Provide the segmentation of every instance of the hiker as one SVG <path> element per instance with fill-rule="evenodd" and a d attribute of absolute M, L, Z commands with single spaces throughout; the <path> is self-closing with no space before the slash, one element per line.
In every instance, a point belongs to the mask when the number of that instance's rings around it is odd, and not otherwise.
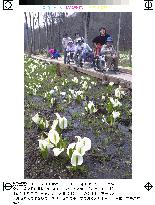
<path fill-rule="evenodd" d="M 90 59 L 90 63 L 94 62 L 93 61 L 93 52 L 91 51 L 93 51 L 87 43 L 83 43 L 82 47 L 83 46 L 82 52 L 82 56 L 84 63 L 86 62 L 88 58 Z"/>
<path fill-rule="evenodd" d="M 66 50 L 68 52 L 75 52 L 75 45 L 74 45 L 72 40 L 70 40 L 67 45 Z"/>
<path fill-rule="evenodd" d="M 113 62 L 114 66 L 114 71 L 118 71 L 118 58 L 117 53 L 113 46 L 113 39 L 110 37 L 108 37 L 106 41 L 106 44 L 102 46 L 100 53 L 101 51 L 101 55 L 105 55 L 105 61 L 107 65 L 107 69 L 110 69 Z"/>
<path fill-rule="evenodd" d="M 81 34 L 77 32 L 76 34 L 75 32 L 75 37 L 74 44 L 77 45 L 79 39 L 80 40 L 84 42 L 84 38 L 79 35 Z"/>
<path fill-rule="evenodd" d="M 80 38 L 79 38 L 77 39 L 76 40 L 75 51 L 74 56 L 74 60 L 77 61 L 78 59 L 79 57 L 81 61 L 82 59 L 82 52 L 84 47 L 84 43 L 83 45 L 84 41 Z"/>
<path fill-rule="evenodd" d="M 51 56 L 51 58 L 57 59 L 57 61 L 59 57 L 61 57 L 60 53 L 58 53 L 60 52 L 55 49 L 51 48 L 48 50 L 48 51 Z"/>
<path fill-rule="evenodd" d="M 60 51 L 58 51 L 55 49 L 54 48 L 53 58 L 58 60 L 59 56 L 61 59 L 61 56 L 59 52 Z"/>
<path fill-rule="evenodd" d="M 52 48 L 51 47 L 48 51 L 48 53 L 49 53 L 51 58 L 53 58 L 54 49 Z"/>
<path fill-rule="evenodd" d="M 75 48 L 75 53 L 74 55 L 76 58 L 77 54 L 78 53 L 79 53 L 81 57 L 81 58 L 83 61 L 83 63 L 85 63 L 88 57 L 90 59 L 90 63 L 92 63 L 93 59 L 93 55 L 92 50 L 88 44 L 83 42 L 85 41 L 80 38 L 76 40 L 78 41 L 77 42 Z"/>
<path fill-rule="evenodd" d="M 69 58 L 72 59 L 73 59 L 74 54 L 75 50 L 75 45 L 74 45 L 72 40 L 71 39 L 68 43 L 66 50 L 67 54 L 68 56 L 69 54 Z"/>
<path fill-rule="evenodd" d="M 96 37 L 92 40 L 94 47 L 94 57 L 96 57 L 94 58 L 99 57 L 100 53 L 100 51 L 103 45 L 106 44 L 107 38 L 111 36 L 108 34 L 107 35 L 106 28 L 102 27 L 99 29 L 100 35 Z"/>
<path fill-rule="evenodd" d="M 69 34 L 65 33 L 62 40 L 62 44 L 64 51 L 64 64 L 66 64 L 66 60 L 67 54 L 66 50 L 68 43 L 68 42 L 72 40 L 68 35 Z"/>

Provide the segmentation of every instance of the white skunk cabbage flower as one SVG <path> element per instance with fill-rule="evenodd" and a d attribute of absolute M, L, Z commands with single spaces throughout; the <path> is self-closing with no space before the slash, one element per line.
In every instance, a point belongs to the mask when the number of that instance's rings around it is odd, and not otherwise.
<path fill-rule="evenodd" d="M 82 83 L 82 89 L 87 90 L 88 86 L 87 81 L 84 81 L 83 85 Z"/>
<path fill-rule="evenodd" d="M 49 144 L 48 138 L 44 139 L 45 140 L 41 139 L 37 140 L 39 141 L 39 147 L 42 151 L 47 147 L 48 150 L 54 147 L 50 142 Z"/>
<path fill-rule="evenodd" d="M 119 99 L 115 99 L 115 101 L 112 97 L 108 98 L 110 99 L 110 101 L 113 105 L 113 107 L 121 106 L 122 104 L 117 100 Z"/>
<path fill-rule="evenodd" d="M 97 110 L 95 107 L 94 103 L 91 101 L 89 101 L 88 106 L 89 111 L 90 109 L 90 113 L 94 113 L 98 111 Z"/>
<path fill-rule="evenodd" d="M 32 116 L 32 120 L 37 124 L 39 124 L 39 123 L 41 119 L 39 116 L 38 112 L 33 118 Z"/>
<path fill-rule="evenodd" d="M 89 82 L 90 78 L 90 77 L 86 77 L 86 78 Z"/>
<path fill-rule="evenodd" d="M 58 86 L 56 86 L 55 85 L 54 90 L 58 91 Z"/>
<path fill-rule="evenodd" d="M 106 119 L 104 115 L 102 117 L 102 122 L 105 122 L 106 124 Z"/>
<path fill-rule="evenodd" d="M 52 91 L 51 89 L 49 93 L 52 95 L 55 91 L 53 88 Z"/>
<path fill-rule="evenodd" d="M 74 95 L 74 90 L 70 89 L 69 90 L 72 95 Z"/>
<path fill-rule="evenodd" d="M 88 108 L 90 111 L 93 106 L 94 108 L 94 103 L 91 101 L 90 100 L 88 104 Z"/>
<path fill-rule="evenodd" d="M 51 142 L 55 145 L 57 145 L 60 140 L 60 138 L 59 133 L 55 130 L 51 129 L 48 134 L 48 136 Z"/>
<path fill-rule="evenodd" d="M 63 129 L 67 128 L 67 119 L 64 117 L 60 117 L 60 116 L 57 112 L 56 114 L 57 118 L 59 122 L 59 126 L 62 130 Z"/>
<path fill-rule="evenodd" d="M 81 154 L 76 150 L 74 150 L 74 151 L 71 158 L 71 162 L 72 166 L 74 166 L 81 165 L 83 162 L 83 158 Z"/>
<path fill-rule="evenodd" d="M 75 99 L 79 96 L 80 96 L 82 100 L 84 98 L 83 95 L 83 91 L 75 91 L 74 95 L 73 93 L 73 98 L 75 98 Z"/>
<path fill-rule="evenodd" d="M 53 121 L 53 124 L 51 128 L 53 130 L 55 130 L 57 125 L 58 125 L 58 120 L 57 119 Z"/>
<path fill-rule="evenodd" d="M 81 79 L 84 80 L 86 78 L 83 76 L 81 76 Z"/>
<path fill-rule="evenodd" d="M 112 114 L 114 119 L 118 118 L 120 116 L 120 112 L 113 111 Z"/>
<path fill-rule="evenodd" d="M 65 96 L 66 94 L 66 92 L 60 92 L 60 95 Z"/>
<path fill-rule="evenodd" d="M 96 86 L 96 82 L 92 81 L 91 84 L 95 86 Z"/>
<path fill-rule="evenodd" d="M 57 156 L 64 151 L 64 148 L 55 148 L 53 149 L 54 155 L 55 156 Z"/>
<path fill-rule="evenodd" d="M 55 100 L 55 98 L 51 98 L 51 104 L 53 107 Z"/>
<path fill-rule="evenodd" d="M 46 119 L 45 122 L 43 118 L 40 118 L 39 125 L 43 126 L 43 128 L 48 128 L 49 127 L 49 123 Z"/>
<path fill-rule="evenodd" d="M 77 147 L 83 146 L 84 151 L 87 151 L 91 149 L 91 140 L 90 139 L 86 137 L 82 138 L 80 136 L 76 136 L 74 137 L 78 139 L 78 142 L 75 144 L 77 144 L 76 148 Z"/>
<path fill-rule="evenodd" d="M 79 78 L 75 77 L 71 80 L 75 83 L 78 83 L 78 79 Z"/>
<path fill-rule="evenodd" d="M 45 123 L 45 127 L 48 128 L 49 127 L 49 123 L 46 119 Z"/>
<path fill-rule="evenodd" d="M 76 143 L 72 143 L 68 145 L 67 152 L 68 157 L 69 155 L 69 150 L 72 149 L 73 151 L 74 147 L 75 149 Z"/>
<path fill-rule="evenodd" d="M 75 91 L 76 95 L 79 96 L 77 95 L 82 95 L 83 93 L 83 91 Z"/>
<path fill-rule="evenodd" d="M 115 88 L 115 95 L 118 99 L 119 98 L 121 97 L 121 93 L 118 87 L 116 90 Z"/>
<path fill-rule="evenodd" d="M 112 86 L 114 85 L 114 82 L 110 82 L 109 85 Z"/>
<path fill-rule="evenodd" d="M 101 98 L 103 100 L 105 100 L 105 96 L 103 94 Z"/>
<path fill-rule="evenodd" d="M 78 142 L 76 144 L 76 150 L 83 156 L 85 153 L 85 149 L 84 145 L 82 141 Z"/>
<path fill-rule="evenodd" d="M 68 83 L 68 80 L 67 79 L 63 80 L 66 82 L 64 83 Z"/>
<path fill-rule="evenodd" d="M 83 142 L 84 146 L 85 151 L 87 151 L 91 149 L 91 140 L 89 138 L 85 137 L 82 139 L 82 144 Z"/>
<path fill-rule="evenodd" d="M 125 94 L 123 90 L 122 92 L 122 89 L 120 85 L 119 88 L 115 89 L 115 96 L 119 98 L 121 98 L 121 96 Z"/>

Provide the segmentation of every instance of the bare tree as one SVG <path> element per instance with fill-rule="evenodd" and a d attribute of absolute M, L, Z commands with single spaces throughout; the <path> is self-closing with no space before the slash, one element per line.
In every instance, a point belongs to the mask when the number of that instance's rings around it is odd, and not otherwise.
<path fill-rule="evenodd" d="M 32 31 L 33 37 L 33 53 L 35 53 L 35 16 L 33 12 L 33 27 Z"/>
<path fill-rule="evenodd" d="M 55 13 L 48 12 L 49 27 L 49 43 L 50 47 L 54 48 L 52 47 L 54 47 L 54 40 L 55 42 L 54 38 L 55 39 L 54 24 L 55 17 Z"/>
<path fill-rule="evenodd" d="M 33 42 L 32 29 L 31 16 L 31 12 L 29 12 L 29 16 L 30 26 L 30 53 L 32 53 Z"/>
<path fill-rule="evenodd" d="M 61 29 L 61 17 L 59 13 L 59 16 L 58 23 L 59 21 L 58 26 L 58 39 L 59 45 L 58 45 L 60 48 L 61 36 L 61 32 L 60 34 L 61 30 L 60 27 Z"/>
<path fill-rule="evenodd" d="M 48 52 L 49 46 L 49 42 L 48 38 L 49 34 L 48 36 L 48 29 L 49 31 L 48 26 L 48 16 L 46 11 L 45 16 L 45 21 L 44 26 L 46 34 L 46 48 Z"/>
<path fill-rule="evenodd" d="M 50 13 L 50 17 L 51 27 L 51 46 L 54 48 L 57 44 L 56 40 L 58 35 L 57 33 L 57 29 L 56 28 L 58 27 L 57 24 L 59 21 L 58 20 L 59 16 L 56 12 L 54 13 Z"/>
<path fill-rule="evenodd" d="M 40 24 L 40 20 L 39 11 L 38 13 L 38 48 L 40 53 L 41 49 L 41 33 Z"/>
<path fill-rule="evenodd" d="M 120 42 L 120 38 L 121 24 L 121 13 L 120 11 L 119 19 L 118 28 L 118 32 L 117 45 L 117 52 L 119 56 L 119 48 Z"/>
<path fill-rule="evenodd" d="M 90 18 L 90 12 L 84 12 L 83 15 L 84 29 L 84 35 L 85 41 L 87 44 L 88 40 L 88 34 L 89 30 Z"/>
<path fill-rule="evenodd" d="M 48 11 L 49 24 L 49 43 L 50 47 L 53 47 L 52 43 L 53 39 L 52 32 L 52 23 L 50 13 Z"/>
<path fill-rule="evenodd" d="M 30 49 L 29 44 L 30 43 L 29 40 L 29 31 L 28 26 L 27 15 L 25 11 L 24 13 L 25 17 L 26 29 L 26 44 L 27 48 L 25 49 L 29 52 L 27 53 L 30 53 Z"/>

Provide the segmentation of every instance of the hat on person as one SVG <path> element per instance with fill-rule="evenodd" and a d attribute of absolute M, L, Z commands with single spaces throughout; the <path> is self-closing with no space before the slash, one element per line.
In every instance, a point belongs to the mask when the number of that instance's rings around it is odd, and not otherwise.
<path fill-rule="evenodd" d="M 83 39 L 79 38 L 76 40 L 78 43 L 82 42 L 82 40 Z"/>
<path fill-rule="evenodd" d="M 106 41 L 107 42 L 113 42 L 113 41 L 112 37 L 108 37 Z"/>
<path fill-rule="evenodd" d="M 71 40 L 69 40 L 68 43 L 73 43 L 73 41 Z"/>

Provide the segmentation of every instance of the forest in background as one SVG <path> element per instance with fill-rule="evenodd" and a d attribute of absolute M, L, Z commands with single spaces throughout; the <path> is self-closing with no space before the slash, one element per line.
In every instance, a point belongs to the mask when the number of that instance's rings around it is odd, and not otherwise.
<path fill-rule="evenodd" d="M 64 33 L 68 33 L 71 38 L 74 39 L 74 34 L 79 31 L 81 35 L 85 38 L 88 44 L 92 47 L 92 39 L 98 35 L 99 35 L 99 28 L 103 26 L 107 29 L 107 33 L 111 35 L 113 39 L 115 48 L 119 51 L 132 52 L 132 13 L 130 12 L 86 12 L 74 13 L 71 15 L 67 13 L 61 12 L 47 12 L 43 14 L 42 13 L 24 12 L 25 17 L 24 30 L 24 51 L 27 53 L 40 53 L 44 49 L 46 50 L 51 47 L 62 51 L 62 39 Z"/>

